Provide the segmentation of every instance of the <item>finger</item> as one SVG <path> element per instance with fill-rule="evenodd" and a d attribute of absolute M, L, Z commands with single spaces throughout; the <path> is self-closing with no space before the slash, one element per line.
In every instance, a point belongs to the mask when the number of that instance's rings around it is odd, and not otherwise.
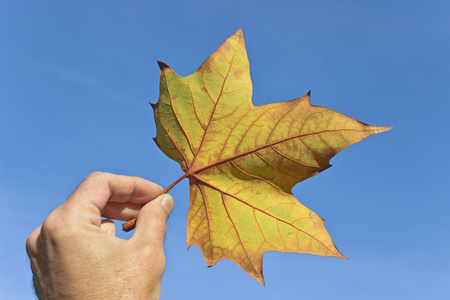
<path fill-rule="evenodd" d="M 106 219 L 101 221 L 101 226 L 100 226 L 103 231 L 107 234 L 112 236 L 116 236 L 116 228 L 114 222 L 108 219 Z"/>
<path fill-rule="evenodd" d="M 108 202 L 102 212 L 102 216 L 106 218 L 120 220 L 124 220 L 124 221 L 136 218 L 140 210 L 143 206 L 143 204 L 137 204 L 126 202 L 128 203 Z"/>
<path fill-rule="evenodd" d="M 108 202 L 143 204 L 147 203 L 162 193 L 162 188 L 158 185 L 142 178 L 125 176 L 99 172 L 94 172 L 87 177 L 80 185 L 63 205 L 71 206 L 72 212 L 75 208 L 83 216 L 83 209 L 91 211 L 93 205 L 97 209 L 100 215 Z M 115 218 L 114 214 L 108 217 Z"/>
<path fill-rule="evenodd" d="M 137 216 L 135 233 L 131 239 L 136 242 L 147 244 L 152 244 L 158 247 L 163 247 L 164 238 L 166 233 L 166 223 L 169 216 L 174 207 L 173 197 L 167 194 L 163 194 L 143 207 Z"/>

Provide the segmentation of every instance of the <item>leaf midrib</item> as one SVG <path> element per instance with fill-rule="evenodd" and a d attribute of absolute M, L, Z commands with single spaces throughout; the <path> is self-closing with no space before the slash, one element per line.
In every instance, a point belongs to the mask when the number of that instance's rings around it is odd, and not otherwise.
<path fill-rule="evenodd" d="M 206 128 L 204 133 L 197 151 L 192 161 L 191 165 L 189 165 L 188 171 L 189 173 L 193 173 L 191 169 L 192 168 L 190 167 L 194 165 L 199 153 L 200 153 L 202 146 L 211 124 L 214 115 L 217 107 L 220 101 L 224 91 L 224 87 L 227 80 L 230 72 L 232 68 L 236 54 L 237 50 L 236 47 L 230 63 L 230 67 L 228 68 L 226 76 L 224 78 L 222 86 L 220 90 L 220 93 L 215 103 Z M 241 43 L 241 36 L 239 36 L 238 45 Z M 205 88 L 208 94 L 209 94 L 209 92 L 205 84 Z M 187 139 L 189 139 L 188 136 Z"/>
<path fill-rule="evenodd" d="M 301 134 L 291 137 L 269 144 L 251 150 L 222 160 L 206 166 L 200 168 L 196 170 L 192 170 L 189 165 L 189 169 L 188 173 L 194 175 L 203 171 L 210 168 L 220 165 L 233 160 L 259 151 L 267 148 L 272 147 L 284 142 L 295 139 L 324 133 L 333 132 L 351 131 L 356 132 L 366 132 L 372 130 L 366 130 L 346 129 L 338 129 L 334 130 L 326 130 L 310 133 L 305 134 Z"/>

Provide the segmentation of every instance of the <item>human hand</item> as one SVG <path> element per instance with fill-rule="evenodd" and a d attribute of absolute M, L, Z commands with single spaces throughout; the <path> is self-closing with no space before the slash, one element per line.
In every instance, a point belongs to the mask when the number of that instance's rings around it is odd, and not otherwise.
<path fill-rule="evenodd" d="M 116 175 L 106 173 L 96 172 L 89 175 L 65 202 L 48 216 L 42 225 L 32 232 L 27 241 L 26 248 L 31 264 L 36 295 L 41 299 L 159 299 L 162 278 L 165 268 L 165 257 L 163 247 L 167 219 L 174 206 L 172 196 L 165 194 L 161 195 L 163 189 L 158 185 L 141 178 Z M 115 226 L 111 220 L 101 220 L 102 216 L 106 218 L 128 220 L 137 217 L 135 233 L 128 241 L 115 237 Z"/>

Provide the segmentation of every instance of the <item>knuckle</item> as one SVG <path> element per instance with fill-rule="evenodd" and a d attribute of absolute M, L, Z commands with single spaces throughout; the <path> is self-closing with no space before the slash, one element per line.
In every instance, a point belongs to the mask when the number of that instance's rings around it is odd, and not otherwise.
<path fill-rule="evenodd" d="M 104 177 L 106 177 L 104 176 L 108 173 L 106 173 L 99 171 L 95 171 L 91 173 L 86 177 L 85 181 L 86 180 L 98 180 Z"/>
<path fill-rule="evenodd" d="M 158 232 L 163 232 L 165 233 L 167 229 L 166 221 L 162 214 L 155 211 L 151 211 L 150 214 L 150 216 L 154 223 L 155 230 L 160 231 Z"/>
<path fill-rule="evenodd" d="M 29 256 L 33 256 L 37 254 L 37 242 L 36 238 L 33 233 L 27 238 L 26 243 L 26 251 L 28 255 Z"/>
<path fill-rule="evenodd" d="M 64 221 L 61 215 L 57 210 L 56 210 L 49 214 L 49 215 L 44 221 L 42 225 L 41 234 L 42 234 L 44 238 L 48 238 L 55 239 L 59 238 L 62 234 L 63 230 L 65 227 Z"/>

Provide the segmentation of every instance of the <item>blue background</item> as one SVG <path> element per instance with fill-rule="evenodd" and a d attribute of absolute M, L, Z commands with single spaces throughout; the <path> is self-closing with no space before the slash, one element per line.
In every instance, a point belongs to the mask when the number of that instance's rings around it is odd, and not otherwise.
<path fill-rule="evenodd" d="M 166 187 L 182 175 L 179 165 L 163 155 L 152 141 L 156 131 L 149 102 L 157 102 L 159 91 L 159 71 L 156 60 L 166 62 L 180 75 L 189 75 L 223 42 L 242 25 L 248 53 L 254 90 L 253 103 L 257 105 L 297 98 L 312 90 L 311 104 L 325 106 L 372 125 L 395 126 L 390 131 L 373 136 L 345 150 L 332 159 L 332 168 L 297 185 L 292 192 L 301 202 L 327 220 L 325 224 L 338 248 L 349 260 L 299 254 L 270 252 L 264 255 L 265 288 L 227 259 L 208 269 L 197 246 L 186 251 L 186 220 L 189 198 L 187 181 L 183 181 L 172 190 L 176 206 L 169 220 L 166 241 L 167 266 L 162 288 L 162 299 L 444 299 L 450 294 L 449 183 L 447 152 L 450 148 L 448 118 L 450 110 L 450 1 L 90 1 L 0 1 L 0 296 L 4 299 L 32 299 L 31 276 L 25 250 L 25 239 L 53 209 L 60 205 L 89 173 L 97 170 L 143 177 Z"/>

